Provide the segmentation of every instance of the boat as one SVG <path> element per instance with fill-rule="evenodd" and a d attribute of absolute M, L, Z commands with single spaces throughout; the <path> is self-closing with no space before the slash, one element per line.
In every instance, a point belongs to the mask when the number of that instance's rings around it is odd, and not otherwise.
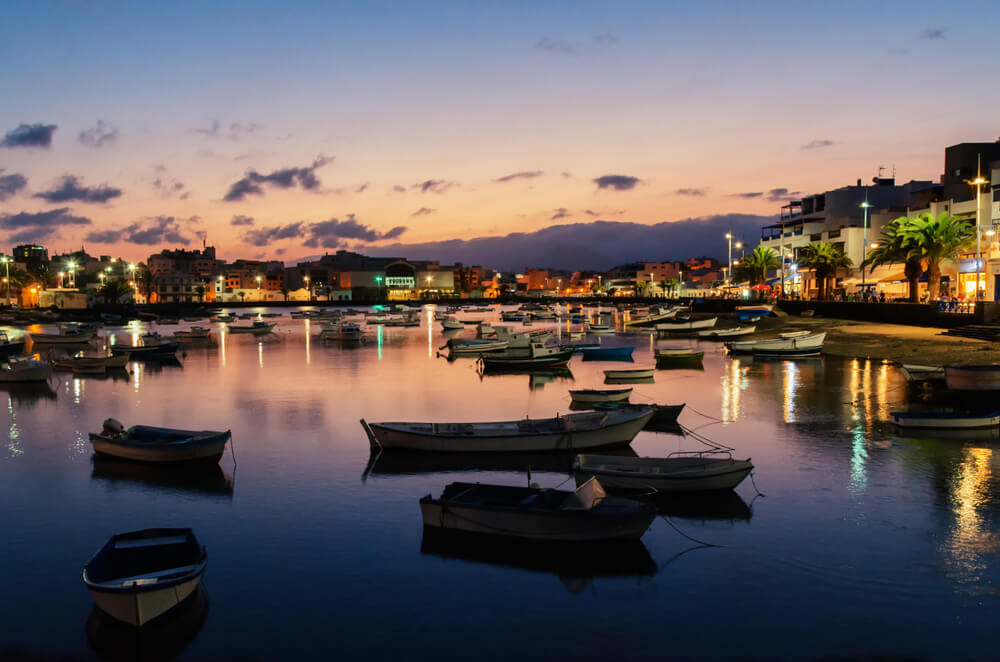
<path fill-rule="evenodd" d="M 126 353 L 115 356 L 91 356 L 79 355 L 71 357 L 58 358 L 53 361 L 55 367 L 63 369 L 69 369 L 76 372 L 83 371 L 95 371 L 104 372 L 110 369 L 125 370 L 130 359 L 130 355 Z"/>
<path fill-rule="evenodd" d="M 345 341 L 354 342 L 363 341 L 365 337 L 364 331 L 357 323 L 349 322 L 342 322 L 338 324 L 330 326 L 324 325 L 320 334 L 320 338 L 325 341 Z"/>
<path fill-rule="evenodd" d="M 441 321 L 442 326 L 443 330 L 460 330 L 464 328 L 464 323 L 456 320 L 452 317 L 451 319 L 447 318 Z"/>
<path fill-rule="evenodd" d="M 946 378 L 945 372 L 945 368 L 941 366 L 931 366 L 915 364 L 901 364 L 899 370 L 908 383 L 917 383 L 937 381 L 944 382 Z"/>
<path fill-rule="evenodd" d="M 698 336 L 704 338 L 717 339 L 737 337 L 754 334 L 756 331 L 756 326 L 738 326 L 728 328 L 703 330 L 698 332 Z"/>
<path fill-rule="evenodd" d="M 567 344 L 562 344 L 560 347 L 565 350 L 570 350 L 579 353 L 581 353 L 586 350 L 599 349 L 601 346 L 597 343 L 569 343 Z"/>
<path fill-rule="evenodd" d="M 15 341 L 10 339 L 6 332 L 0 330 L 0 359 L 23 353 L 25 343 L 23 339 Z"/>
<path fill-rule="evenodd" d="M 391 317 L 383 322 L 383 325 L 387 327 L 420 327 L 420 318 L 418 313 L 408 313 L 405 315 Z"/>
<path fill-rule="evenodd" d="M 527 352 L 523 349 L 515 350 L 508 349 L 503 352 L 492 354 L 483 354 L 480 359 L 484 371 L 488 371 L 533 368 L 548 368 L 566 365 L 574 353 L 571 349 L 567 351 L 557 347 L 551 347 L 534 342 L 529 348 Z"/>
<path fill-rule="evenodd" d="M 696 320 L 680 321 L 661 324 L 656 324 L 655 328 L 658 333 L 671 333 L 695 331 L 714 327 L 717 321 L 718 317 L 706 318 L 708 319 Z"/>
<path fill-rule="evenodd" d="M 807 335 L 759 341 L 750 348 L 755 357 L 803 357 L 820 355 L 825 337 L 826 332 Z"/>
<path fill-rule="evenodd" d="M 182 330 L 174 332 L 173 337 L 180 339 L 207 339 L 210 335 L 210 329 L 199 326 L 193 326 L 187 330 Z"/>
<path fill-rule="evenodd" d="M 825 336 L 825 332 L 816 334 L 805 331 L 791 331 L 774 337 L 750 340 L 726 342 L 725 346 L 732 353 L 751 353 L 758 346 L 776 346 L 780 347 L 786 344 L 794 344 L 799 347 L 813 345 L 817 343 L 820 350 Z"/>
<path fill-rule="evenodd" d="M 157 322 L 158 325 L 178 325 L 180 321 L 176 318 L 160 318 Z"/>
<path fill-rule="evenodd" d="M 198 431 L 139 425 L 125 429 L 118 420 L 110 418 L 105 420 L 101 432 L 88 434 L 95 454 L 137 461 L 164 463 L 218 463 L 225 449 L 226 442 L 232 437 L 230 431 Z"/>
<path fill-rule="evenodd" d="M 947 389 L 965 391 L 993 391 L 1000 390 L 1000 365 L 989 364 L 987 365 L 950 365 L 944 367 Z"/>
<path fill-rule="evenodd" d="M 583 361 L 613 361 L 622 360 L 626 361 L 630 360 L 634 350 L 634 346 L 622 346 L 618 347 L 602 347 L 594 349 L 583 349 Z"/>
<path fill-rule="evenodd" d="M 118 355 L 127 354 L 133 359 L 166 357 L 174 355 L 180 347 L 179 343 L 175 341 L 169 341 L 158 338 L 145 340 L 143 345 L 118 344 L 114 344 L 109 347 L 112 355 Z"/>
<path fill-rule="evenodd" d="M 953 430 L 1000 429 L 1000 411 L 995 411 L 979 414 L 952 412 L 901 412 L 890 412 L 891 423 L 900 428 L 933 430 L 940 429 Z"/>
<path fill-rule="evenodd" d="M 638 407 L 623 411 L 574 413 L 547 419 L 526 419 L 510 421 L 465 423 L 389 422 L 367 424 L 363 418 L 361 422 L 373 447 L 443 452 L 517 452 L 562 451 L 576 449 L 627 446 L 655 413 L 651 407 Z"/>
<path fill-rule="evenodd" d="M 214 316 L 210 318 L 210 321 L 220 323 L 227 323 L 235 321 L 237 318 L 234 314 L 230 313 L 220 314 Z"/>
<path fill-rule="evenodd" d="M 189 528 L 155 528 L 114 535 L 86 564 L 83 571 L 83 580 L 99 609 L 118 620 L 139 628 L 175 608 L 196 591 L 207 566 L 207 553 Z"/>
<path fill-rule="evenodd" d="M 476 355 L 487 352 L 498 352 L 506 350 L 508 346 L 507 341 L 485 339 L 451 338 L 447 343 L 439 348 L 439 350 L 448 349 L 450 354 L 455 355 L 467 354 L 470 355 Z"/>
<path fill-rule="evenodd" d="M 642 316 L 631 319 L 624 322 L 625 327 L 634 326 L 638 327 L 645 326 L 652 326 L 664 320 L 673 318 L 682 309 L 679 307 L 672 307 L 667 310 L 652 314 Z"/>
<path fill-rule="evenodd" d="M 0 363 L 0 383 L 46 382 L 52 374 L 52 365 L 47 361 L 41 361 L 34 359 L 33 355 L 8 356 L 5 362 Z"/>
<path fill-rule="evenodd" d="M 271 333 L 276 324 L 263 321 L 255 321 L 250 325 L 227 325 L 228 332 L 232 334 L 246 334 L 261 335 Z"/>
<path fill-rule="evenodd" d="M 675 348 L 668 347 L 655 349 L 655 357 L 658 367 L 677 365 L 684 365 L 702 362 L 704 355 L 704 351 L 696 351 L 693 347 Z"/>
<path fill-rule="evenodd" d="M 604 402 L 610 402 L 627 401 L 633 390 L 631 387 L 624 389 L 610 389 L 606 390 L 592 389 L 570 390 L 569 393 L 574 403 L 586 404 Z"/>
<path fill-rule="evenodd" d="M 597 480 L 590 480 L 571 492 L 530 486 L 522 487 L 455 482 L 447 485 L 439 498 L 435 499 L 429 494 L 419 501 L 425 527 L 540 540 L 576 541 L 627 540 L 640 538 L 658 514 L 653 506 L 633 500 L 607 496 Z"/>
<path fill-rule="evenodd" d="M 686 404 L 674 405 L 654 405 L 632 404 L 625 402 L 600 402 L 594 404 L 592 408 L 599 411 L 614 411 L 625 410 L 638 407 L 650 407 L 654 408 L 654 413 L 644 428 L 648 430 L 673 431 L 677 426 L 677 419 L 684 408 Z"/>
<path fill-rule="evenodd" d="M 655 372 L 655 368 L 637 368 L 633 369 L 612 369 L 603 371 L 606 379 L 615 380 L 638 379 L 650 379 L 654 377 Z"/>
<path fill-rule="evenodd" d="M 514 332 L 513 327 L 500 325 L 494 325 L 493 328 L 496 338 L 508 342 L 510 348 L 516 348 L 527 349 L 531 344 L 541 343 L 545 343 L 551 335 L 551 331 L 546 330 Z"/>
<path fill-rule="evenodd" d="M 577 484 L 585 484 L 596 477 L 608 490 L 652 491 L 670 493 L 699 492 L 733 489 L 749 475 L 753 468 L 751 461 L 702 454 L 684 455 L 676 454 L 664 458 L 608 456 L 581 454 L 576 456 L 573 468 Z"/>
<path fill-rule="evenodd" d="M 613 334 L 614 330 L 611 325 L 605 324 L 589 324 L 587 327 L 588 332 L 595 334 Z"/>
<path fill-rule="evenodd" d="M 34 344 L 74 344 L 87 343 L 96 336 L 96 330 L 92 329 L 83 329 L 72 326 L 62 326 L 59 333 L 55 334 L 35 333 L 28 334 Z"/>
<path fill-rule="evenodd" d="M 567 334 L 570 340 L 573 341 L 579 340 L 583 340 L 586 334 L 581 331 L 574 331 Z"/>
<path fill-rule="evenodd" d="M 772 304 L 753 304 L 755 305 L 736 306 L 734 312 L 740 315 L 752 315 L 767 316 L 772 313 L 774 305 Z"/>

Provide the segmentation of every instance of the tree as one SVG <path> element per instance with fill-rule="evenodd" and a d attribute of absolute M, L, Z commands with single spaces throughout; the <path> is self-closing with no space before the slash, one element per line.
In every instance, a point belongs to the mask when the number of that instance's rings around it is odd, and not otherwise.
<path fill-rule="evenodd" d="M 877 247 L 871 250 L 862 265 L 862 269 L 866 266 L 873 268 L 884 265 L 899 264 L 904 264 L 904 275 L 908 281 L 908 297 L 910 302 L 914 303 L 918 302 L 918 280 L 924 269 L 920 256 L 903 244 L 905 235 L 902 230 L 909 221 L 908 217 L 900 217 L 887 224 L 882 228 L 880 241 Z"/>
<path fill-rule="evenodd" d="M 679 288 L 680 284 L 679 280 L 674 278 L 670 278 L 662 283 L 663 286 L 674 294 L 674 296 L 679 297 Z"/>
<path fill-rule="evenodd" d="M 954 259 L 957 253 L 970 248 L 976 236 L 976 228 L 972 221 L 958 218 L 942 211 L 936 218 L 927 212 L 905 222 L 899 230 L 902 237 L 902 244 L 911 256 L 919 257 L 926 266 L 928 281 L 928 298 L 932 300 L 939 296 L 941 274 L 940 265 L 942 261 Z"/>
<path fill-rule="evenodd" d="M 670 286 L 670 279 L 666 279 L 659 281 L 658 286 L 663 297 L 667 297 L 667 291 Z"/>
<path fill-rule="evenodd" d="M 819 242 L 808 244 L 799 249 L 799 256 L 798 261 L 800 266 L 814 271 L 818 284 L 818 297 L 821 301 L 825 298 L 827 281 L 836 274 L 838 269 L 852 266 L 852 261 L 843 252 L 840 248 L 829 242 Z"/>
<path fill-rule="evenodd" d="M 197 285 L 195 288 L 195 292 L 198 298 L 200 304 L 203 300 L 206 289 L 204 285 Z"/>
<path fill-rule="evenodd" d="M 97 290 L 104 298 L 106 302 L 114 304 L 118 303 L 123 296 L 132 292 L 132 287 L 125 281 L 118 279 L 109 279 Z"/>
<path fill-rule="evenodd" d="M 648 286 L 648 282 L 640 280 L 641 281 L 636 282 L 635 286 L 636 296 L 643 296 Z"/>
<path fill-rule="evenodd" d="M 739 264 L 734 270 L 734 280 L 738 281 L 747 280 L 753 285 L 765 282 L 769 271 L 780 269 L 780 262 L 776 252 L 767 247 L 757 246 L 750 254 L 740 259 Z"/>
<path fill-rule="evenodd" d="M 242 291 L 238 293 L 240 294 L 239 295 L 241 300 L 241 302 L 245 302 L 246 293 Z"/>
<path fill-rule="evenodd" d="M 282 286 L 281 291 L 282 296 L 283 294 L 284 300 L 286 303 L 288 300 L 289 294 L 289 290 L 286 286 Z"/>
<path fill-rule="evenodd" d="M 48 263 L 43 263 L 38 266 L 37 273 L 40 282 L 40 286 L 43 291 L 47 289 L 50 279 L 50 268 Z"/>

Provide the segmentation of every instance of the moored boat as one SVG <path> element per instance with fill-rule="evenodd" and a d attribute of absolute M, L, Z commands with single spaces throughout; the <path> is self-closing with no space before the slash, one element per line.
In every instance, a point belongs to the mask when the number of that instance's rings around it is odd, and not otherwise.
<path fill-rule="evenodd" d="M 712 317 L 707 319 L 697 320 L 679 321 L 675 322 L 656 324 L 655 328 L 658 333 L 680 333 L 700 330 L 714 327 L 717 321 L 718 317 Z"/>
<path fill-rule="evenodd" d="M 817 356 L 821 354 L 826 332 L 814 334 L 760 341 L 751 346 L 751 351 L 755 357 L 800 357 Z"/>
<path fill-rule="evenodd" d="M 96 330 L 92 329 L 83 329 L 73 326 L 62 326 L 58 334 L 33 333 L 29 334 L 33 344 L 74 344 L 87 343 L 96 336 Z"/>
<path fill-rule="evenodd" d="M 111 369 L 122 370 L 126 368 L 130 358 L 128 353 L 112 356 L 91 356 L 79 355 L 54 359 L 53 364 L 58 368 L 76 371 L 98 370 L 102 372 Z"/>
<path fill-rule="evenodd" d="M 903 412 L 890 412 L 891 423 L 901 428 L 933 430 L 942 429 L 953 430 L 1000 429 L 1000 411 L 977 414 L 954 412 Z"/>
<path fill-rule="evenodd" d="M 24 341 L 23 339 L 15 341 L 11 340 L 5 332 L 0 331 L 0 359 L 15 355 L 21 354 L 24 350 Z"/>
<path fill-rule="evenodd" d="M 550 347 L 535 342 L 526 351 L 522 349 L 514 350 L 509 349 L 500 353 L 484 354 L 480 357 L 484 371 L 539 368 L 548 368 L 566 365 L 574 353 L 572 350 L 564 350 L 558 347 Z"/>
<path fill-rule="evenodd" d="M 749 316 L 767 316 L 772 313 L 774 305 L 772 304 L 756 304 L 754 305 L 736 306 L 734 310 L 738 315 Z"/>
<path fill-rule="evenodd" d="M 83 580 L 99 609 L 118 620 L 139 628 L 177 606 L 196 591 L 207 566 L 207 554 L 190 529 L 146 529 L 112 536 L 88 562 L 84 567 Z"/>
<path fill-rule="evenodd" d="M 697 332 L 699 337 L 715 339 L 719 339 L 737 337 L 754 334 L 756 331 L 756 326 L 739 326 L 735 327 L 710 329 Z"/>
<path fill-rule="evenodd" d="M 609 456 L 601 455 L 582 454 L 575 457 L 574 464 L 574 477 L 579 485 L 596 477 L 609 490 L 631 490 L 647 492 L 651 490 L 668 493 L 697 492 L 734 489 L 753 470 L 751 460 L 737 460 L 730 457 L 714 457 L 708 454 L 680 455 L 663 458 Z"/>
<path fill-rule="evenodd" d="M 639 327 L 644 326 L 652 326 L 659 322 L 672 318 L 682 309 L 679 307 L 672 307 L 670 309 L 653 314 L 648 314 L 632 318 L 624 322 L 624 326 L 628 327 L 631 326 Z"/>
<path fill-rule="evenodd" d="M 173 337 L 180 339 L 207 339 L 210 335 L 210 329 L 199 326 L 193 326 L 186 330 L 181 330 L 174 332 Z"/>
<path fill-rule="evenodd" d="M 653 378 L 655 373 L 655 368 L 637 368 L 633 369 L 611 369 L 603 371 L 606 379 L 616 380 L 637 379 L 642 379 Z"/>
<path fill-rule="evenodd" d="M 456 338 L 450 338 L 446 344 L 438 349 L 448 349 L 450 354 L 455 355 L 476 355 L 488 352 L 500 352 L 506 350 L 508 346 L 508 341 L 482 339 Z"/>
<path fill-rule="evenodd" d="M 662 367 L 676 365 L 700 364 L 704 356 L 704 351 L 697 351 L 691 347 L 667 347 L 655 349 L 655 358 L 657 362 L 657 367 Z"/>
<path fill-rule="evenodd" d="M 350 322 L 340 322 L 342 323 L 328 325 L 324 324 L 320 334 L 320 338 L 325 341 L 358 342 L 365 340 L 365 334 L 361 326 L 356 323 Z"/>
<path fill-rule="evenodd" d="M 109 417 L 104 423 L 101 433 L 90 433 L 89 438 L 96 454 L 137 461 L 164 463 L 218 463 L 231 436 L 230 431 L 197 431 L 138 425 L 125 429 L 119 421 Z"/>
<path fill-rule="evenodd" d="M 459 330 L 464 328 L 464 323 L 456 320 L 452 317 L 441 320 L 443 330 Z"/>
<path fill-rule="evenodd" d="M 250 325 L 227 325 L 228 332 L 232 334 L 245 334 L 262 335 L 271 333 L 276 323 L 261 321 L 255 321 Z"/>
<path fill-rule="evenodd" d="M 634 350 L 634 346 L 619 346 L 617 347 L 600 347 L 592 349 L 584 349 L 582 353 L 584 361 L 630 361 Z"/>
<path fill-rule="evenodd" d="M 631 387 L 624 389 L 588 389 L 570 390 L 569 393 L 574 403 L 589 404 L 589 403 L 610 402 L 627 401 L 633 390 Z"/>
<path fill-rule="evenodd" d="M 941 366 L 931 366 L 915 364 L 900 364 L 899 371 L 909 383 L 917 383 L 938 381 L 942 382 L 946 380 L 945 368 Z"/>
<path fill-rule="evenodd" d="M 965 391 L 995 391 L 1000 390 L 1000 365 L 949 365 L 944 367 L 947 389 Z"/>
<path fill-rule="evenodd" d="M 631 409 L 638 407 L 652 407 L 654 411 L 653 415 L 646 424 L 644 429 L 656 431 L 673 431 L 677 426 L 677 419 L 686 404 L 674 405 L 658 405 L 630 404 L 626 402 L 601 402 L 594 403 L 592 408 L 598 411 L 615 411 Z"/>
<path fill-rule="evenodd" d="M 34 359 L 33 355 L 8 356 L 4 362 L 0 363 L 0 383 L 12 383 L 45 382 L 52 374 L 52 365 L 47 361 L 41 361 Z"/>

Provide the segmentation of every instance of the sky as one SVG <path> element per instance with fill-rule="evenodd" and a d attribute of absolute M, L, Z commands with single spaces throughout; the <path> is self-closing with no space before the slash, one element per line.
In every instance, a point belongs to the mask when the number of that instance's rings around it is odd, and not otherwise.
<path fill-rule="evenodd" d="M 853 183 L 894 167 L 899 180 L 939 178 L 945 145 L 997 139 L 1000 90 L 990 74 L 995 7 L 982 1 L 956 6 L 938 2 L 473 2 L 115 2 L 96 0 L 5 0 L 0 17 L 0 249 L 36 241 L 56 252 L 80 248 L 140 261 L 164 247 L 215 245 L 221 258 L 292 258 L 345 248 L 366 252 L 379 246 L 483 237 L 541 230 L 553 224 L 607 220 L 647 224 L 725 214 L 775 214 L 786 199 Z"/>

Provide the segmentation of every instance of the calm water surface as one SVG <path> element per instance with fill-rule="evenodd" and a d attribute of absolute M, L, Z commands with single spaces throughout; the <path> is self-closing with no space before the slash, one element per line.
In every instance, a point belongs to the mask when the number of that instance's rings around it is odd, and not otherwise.
<path fill-rule="evenodd" d="M 417 500 L 456 479 L 523 485 L 528 462 L 535 482 L 552 487 L 572 484 L 565 458 L 380 458 L 373 464 L 359 420 L 473 420 L 549 416 L 569 411 L 567 389 L 601 386 L 608 363 L 571 361 L 569 374 L 479 376 L 471 359 L 449 363 L 435 354 L 445 338 L 425 312 L 421 328 L 369 328 L 373 340 L 358 348 L 311 340 L 318 326 L 283 316 L 273 336 L 224 335 L 201 347 L 188 347 L 177 365 L 136 364 L 118 379 L 57 377 L 51 389 L 0 390 L 6 420 L 0 458 L 0 515 L 5 561 L 0 567 L 0 647 L 87 658 L 125 646 L 123 659 L 137 656 L 112 633 L 87 639 L 93 604 L 81 581 L 81 566 L 112 533 L 152 526 L 191 526 L 208 549 L 207 608 L 188 615 L 190 644 L 171 634 L 169 646 L 150 633 L 145 652 L 179 652 L 181 659 L 402 658 L 416 659 L 664 658 L 814 658 L 890 654 L 932 659 L 995 659 L 1000 551 L 998 544 L 999 444 L 992 440 L 899 438 L 884 421 L 911 398 L 895 369 L 879 363 L 825 359 L 759 362 L 729 358 L 718 344 L 705 342 L 704 370 L 660 370 L 652 384 L 636 385 L 632 401 L 687 402 L 679 422 L 754 459 L 759 496 L 747 480 L 732 498 L 668 507 L 638 544 L 607 558 L 599 552 L 529 553 L 513 545 L 444 544 L 424 536 Z M 132 423 L 232 430 L 236 461 L 227 453 L 219 471 L 181 482 L 143 468 L 95 463 L 86 436 L 110 416 Z M 642 432 L 632 446 L 642 456 L 700 447 L 692 437 Z M 646 334 L 603 338 L 605 344 L 635 344 L 635 365 L 651 365 L 653 341 Z M 716 545 L 702 548 L 680 534 Z"/>

